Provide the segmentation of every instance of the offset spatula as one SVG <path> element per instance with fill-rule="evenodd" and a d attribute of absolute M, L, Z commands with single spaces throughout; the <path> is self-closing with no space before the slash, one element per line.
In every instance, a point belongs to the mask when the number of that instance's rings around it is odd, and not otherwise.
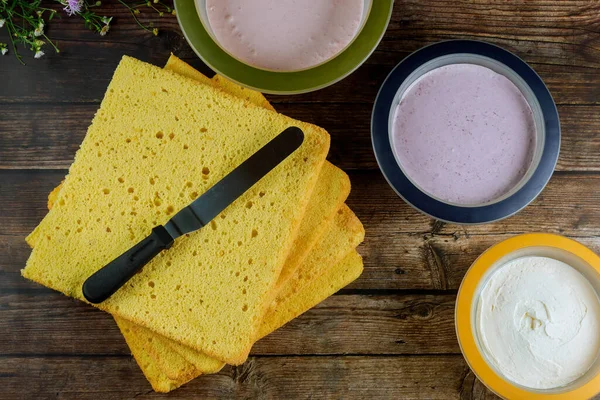
<path fill-rule="evenodd" d="M 107 299 L 129 280 L 133 275 L 163 250 L 170 248 L 175 239 L 185 234 L 202 228 L 264 176 L 300 147 L 304 139 L 304 133 L 297 127 L 289 127 L 259 150 L 189 205 L 181 210 L 164 225 L 154 227 L 151 234 L 133 247 L 89 277 L 83 285 L 83 295 L 90 303 L 99 303 Z"/>

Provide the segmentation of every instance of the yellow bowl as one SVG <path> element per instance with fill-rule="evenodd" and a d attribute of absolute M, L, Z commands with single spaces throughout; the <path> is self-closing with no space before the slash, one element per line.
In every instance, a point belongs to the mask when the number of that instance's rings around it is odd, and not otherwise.
<path fill-rule="evenodd" d="M 558 235 L 538 233 L 517 236 L 498 243 L 483 253 L 473 264 L 467 272 L 459 289 L 455 311 L 455 325 L 460 348 L 468 364 L 477 377 L 492 391 L 502 398 L 509 399 L 546 400 L 567 400 L 588 399 L 600 392 L 600 357 L 598 357 L 588 372 L 578 379 L 565 386 L 544 390 L 531 389 L 515 383 L 506 378 L 486 361 L 486 357 L 481 349 L 475 328 L 477 306 L 480 293 L 490 276 L 501 266 L 514 259 L 527 256 L 537 256 L 550 257 L 569 264 L 587 278 L 599 295 L 600 293 L 600 257 L 583 245 L 575 241 Z"/>

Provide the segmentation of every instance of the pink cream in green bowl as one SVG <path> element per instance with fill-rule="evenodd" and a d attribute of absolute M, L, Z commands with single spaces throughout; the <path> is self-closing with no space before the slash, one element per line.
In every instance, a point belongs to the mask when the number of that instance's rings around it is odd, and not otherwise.
<path fill-rule="evenodd" d="M 322 0 L 316 1 L 294 0 L 195 0 L 197 12 L 202 23 L 213 40 L 229 55 L 244 63 L 260 69 L 277 72 L 294 72 L 313 68 L 330 60 L 347 48 L 355 39 L 362 29 L 370 13 L 372 0 Z"/>
<path fill-rule="evenodd" d="M 394 0 L 348 0 L 349 7 L 341 6 L 346 0 L 327 0 L 316 2 L 293 0 L 175 0 L 178 21 L 189 44 L 203 61 L 216 72 L 239 84 L 262 92 L 276 94 L 294 94 L 314 91 L 335 83 L 346 77 L 364 63 L 378 45 L 385 32 L 391 16 Z"/>

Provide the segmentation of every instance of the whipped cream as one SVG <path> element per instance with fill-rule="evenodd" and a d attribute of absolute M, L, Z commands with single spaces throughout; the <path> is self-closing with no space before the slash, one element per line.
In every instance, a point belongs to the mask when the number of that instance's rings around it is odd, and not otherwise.
<path fill-rule="evenodd" d="M 555 259 L 543 257 L 523 257 L 508 262 L 492 275 L 481 292 L 477 310 L 478 320 L 476 327 L 483 353 L 496 370 L 515 383 L 534 389 L 550 389 L 566 385 L 585 374 L 596 360 L 600 350 L 600 302 L 595 291 L 587 279 L 573 267 Z"/>

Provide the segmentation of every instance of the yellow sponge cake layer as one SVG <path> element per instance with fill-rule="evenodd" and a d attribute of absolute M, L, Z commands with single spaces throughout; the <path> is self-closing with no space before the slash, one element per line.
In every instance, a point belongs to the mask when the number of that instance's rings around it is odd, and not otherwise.
<path fill-rule="evenodd" d="M 296 282 L 298 286 L 285 291 L 285 294 L 278 298 L 275 303 L 268 311 L 265 316 L 259 332 L 259 337 L 262 338 L 310 309 L 352 282 L 358 278 L 363 270 L 363 264 L 361 256 L 353 249 L 341 262 L 331 266 L 321 266 L 323 273 L 319 276 L 308 279 L 302 279 Z"/>
<path fill-rule="evenodd" d="M 186 77 L 198 82 L 206 85 L 218 87 L 215 82 L 198 71 L 191 66 L 172 54 L 171 54 L 164 68 L 165 69 Z"/>
<path fill-rule="evenodd" d="M 269 110 L 276 111 L 273 107 L 267 100 L 262 93 L 241 86 L 235 83 L 220 75 L 215 75 L 212 79 L 215 83 L 225 91 L 233 95 L 246 100 L 259 106 Z"/>
<path fill-rule="evenodd" d="M 201 374 L 212 373 L 221 369 L 224 364 L 188 347 L 125 320 L 116 317 L 119 326 L 139 364 L 144 366 L 144 373 L 156 391 L 169 391 Z M 300 271 L 315 268 L 309 263 L 302 265 L 303 260 L 327 228 L 331 226 L 330 231 L 326 233 L 327 238 L 335 234 L 336 227 L 330 225 L 335 211 L 343 202 L 349 193 L 350 185 L 348 178 L 341 170 L 326 162 L 313 193 L 293 246 L 279 278 L 278 285 L 283 287 L 287 279 L 300 267 Z M 359 255 L 354 251 L 341 262 L 333 265 L 334 259 L 323 260 L 328 266 L 324 268 L 324 275 L 315 280 L 295 281 L 295 296 L 284 296 L 266 313 L 261 329 L 264 333 L 270 325 L 273 330 L 304 312 L 352 281 L 357 278 L 362 270 L 362 262 Z M 216 83 L 217 79 L 210 80 L 187 64 L 171 54 L 165 68 L 206 84 Z M 260 106 L 267 100 L 258 92 L 252 92 L 252 96 L 245 96 L 248 100 Z M 48 196 L 48 209 L 52 208 L 60 189 L 60 185 Z M 224 90 L 230 93 L 237 85 L 230 82 Z M 353 224 L 349 224 L 348 231 L 351 236 Z M 157 366 L 161 372 L 155 371 Z"/>
<path fill-rule="evenodd" d="M 322 241 L 317 244 L 291 278 L 283 287 L 277 297 L 266 312 L 260 326 L 256 339 L 262 338 L 325 299 L 344 286 L 338 286 L 346 282 L 350 282 L 357 278 L 362 270 L 362 260 L 354 249 L 364 238 L 364 231 L 361 223 L 347 206 L 343 206 L 326 233 Z M 215 372 L 220 366 L 216 360 L 211 364 L 202 353 L 195 352 L 171 340 L 163 340 L 160 335 L 154 335 L 132 324 L 130 333 L 124 333 L 125 336 L 133 334 L 138 338 L 127 338 L 127 342 L 135 340 L 141 341 L 143 350 L 151 355 L 161 370 L 171 379 L 187 380 L 189 372 L 198 374 Z M 189 362 L 189 355 L 195 353 L 204 363 Z M 179 347 L 172 347 L 176 354 L 166 351 L 166 347 L 174 344 Z M 331 278 L 333 268 L 339 276 Z M 355 253 L 355 258 L 348 258 L 348 253 Z M 212 365 L 216 369 L 208 369 Z"/>
<path fill-rule="evenodd" d="M 341 170 L 326 161 L 323 167 L 310 201 L 289 255 L 279 277 L 277 284 L 277 290 L 284 286 L 296 270 L 303 262 L 313 247 L 323 235 L 333 219 L 336 211 L 340 208 L 350 193 L 350 181 L 347 175 Z"/>
<path fill-rule="evenodd" d="M 362 259 L 356 251 L 352 251 L 339 263 L 326 269 L 325 273 L 315 280 L 310 282 L 306 281 L 304 286 L 297 288 L 295 297 L 291 301 L 279 305 L 268 312 L 266 316 L 272 321 L 273 326 L 281 326 L 315 306 L 328 297 L 357 279 L 363 271 L 363 264 Z M 137 347 L 139 343 L 130 343 L 130 337 L 127 342 L 143 372 L 156 392 L 169 392 L 191 380 L 188 376 L 183 375 L 175 379 L 171 379 L 159 369 L 155 363 L 143 349 Z M 131 336 L 122 319 L 118 326 L 126 337 Z M 199 371 L 196 376 L 200 375 Z"/>
<path fill-rule="evenodd" d="M 163 372 L 160 369 L 150 355 L 144 351 L 139 341 L 131 340 L 136 336 L 130 334 L 130 328 L 131 324 L 124 320 L 117 320 L 117 324 L 119 328 L 124 335 L 128 346 L 134 355 L 134 358 L 146 378 L 150 383 L 154 391 L 164 393 L 169 392 L 179 387 L 187 382 L 197 376 L 185 377 L 181 377 L 177 379 L 171 379 Z"/>
<path fill-rule="evenodd" d="M 347 205 L 343 205 L 335 216 L 333 223 L 320 242 L 315 246 L 301 266 L 278 292 L 275 300 L 266 313 L 260 326 L 257 339 L 261 338 L 272 332 L 291 319 L 305 311 L 304 301 L 296 296 L 299 289 L 316 280 L 330 268 L 337 264 L 363 241 L 365 232 L 361 222 Z M 322 300 L 329 296 L 328 286 L 315 288 L 314 297 Z M 286 310 L 292 310 L 285 313 L 272 313 L 285 304 Z"/>
<path fill-rule="evenodd" d="M 172 340 L 166 338 L 136 324 L 131 323 L 121 318 L 117 318 L 117 323 L 121 325 L 125 324 L 129 329 L 126 335 L 126 341 L 134 341 L 139 342 L 138 348 L 143 348 L 155 361 L 162 372 L 171 379 L 179 379 L 198 376 L 200 374 L 206 374 L 215 373 L 222 369 L 224 363 L 188 348 Z M 183 355 L 191 355 L 193 363 L 189 361 Z M 177 347 L 177 351 L 173 350 L 173 345 Z"/>
<path fill-rule="evenodd" d="M 264 303 L 280 272 L 328 149 L 329 136 L 321 129 L 248 104 L 205 85 L 198 85 L 174 73 L 125 57 L 117 69 L 104 100 L 67 176 L 56 205 L 48 215 L 48 225 L 56 229 L 39 240 L 23 272 L 24 276 L 82 300 L 81 286 L 87 277 L 149 234 L 151 227 L 164 223 L 176 212 L 219 180 L 286 127 L 298 126 L 306 133 L 303 146 L 228 208 L 209 226 L 177 241 L 173 247 L 150 263 L 124 287 L 99 307 L 233 365 L 245 361 L 259 323 Z"/>

